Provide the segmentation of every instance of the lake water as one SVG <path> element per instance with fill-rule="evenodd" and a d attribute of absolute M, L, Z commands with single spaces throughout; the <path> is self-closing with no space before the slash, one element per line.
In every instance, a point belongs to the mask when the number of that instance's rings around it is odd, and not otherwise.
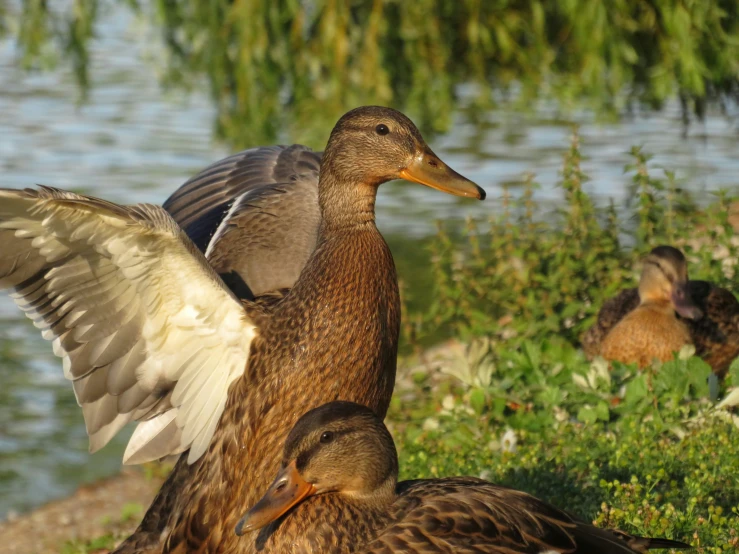
<path fill-rule="evenodd" d="M 158 84 L 157 45 L 153 31 L 123 8 L 107 7 L 91 49 L 91 87 L 87 101 L 78 106 L 79 91 L 68 67 L 33 75 L 17 69 L 13 42 L 0 40 L 0 187 L 19 188 L 41 183 L 85 192 L 118 202 L 162 202 L 176 187 L 201 168 L 231 151 L 212 137 L 214 112 L 205 85 L 188 93 L 162 90 Z M 592 179 L 585 187 L 602 199 L 614 197 L 623 204 L 628 177 L 623 174 L 629 148 L 636 143 L 655 155 L 651 164 L 676 170 L 681 185 L 701 198 L 720 188 L 735 188 L 739 181 L 739 133 L 736 118 L 710 113 L 705 121 L 684 129 L 676 102 L 657 114 L 642 113 L 625 117 L 617 124 L 600 125 L 592 113 L 582 112 L 564 117 L 546 103 L 527 116 L 500 109 L 470 123 L 459 112 L 453 131 L 432 141 L 432 148 L 453 167 L 488 190 L 487 202 L 460 201 L 421 187 L 396 183 L 382 187 L 378 202 L 378 223 L 384 232 L 409 242 L 432 231 L 435 219 L 482 215 L 496 208 L 502 184 L 520 182 L 523 171 L 534 171 L 542 185 L 538 198 L 556 203 L 561 193 L 555 186 L 573 121 L 580 125 L 585 169 Z M 78 484 L 116 472 L 128 435 L 119 437 L 101 452 L 89 456 L 83 421 L 69 384 L 63 379 L 60 362 L 29 322 L 22 318 L 6 296 L 0 296 L 0 467 L 0 520 L 10 511 L 23 511 L 72 491 Z"/>

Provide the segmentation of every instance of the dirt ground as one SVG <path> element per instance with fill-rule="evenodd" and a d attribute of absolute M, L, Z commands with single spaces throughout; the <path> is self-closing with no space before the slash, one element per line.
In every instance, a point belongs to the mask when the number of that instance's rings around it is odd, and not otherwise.
<path fill-rule="evenodd" d="M 144 472 L 138 469 L 126 469 L 118 475 L 81 487 L 70 497 L 48 503 L 29 513 L 14 517 L 10 521 L 0 522 L 0 550 L 6 554 L 55 554 L 61 551 L 66 543 L 73 541 L 88 541 L 107 534 L 124 537 L 133 531 L 143 515 L 143 510 L 149 505 L 162 482 L 160 478 L 145 477 Z M 101 548 L 100 553 L 108 551 Z"/>

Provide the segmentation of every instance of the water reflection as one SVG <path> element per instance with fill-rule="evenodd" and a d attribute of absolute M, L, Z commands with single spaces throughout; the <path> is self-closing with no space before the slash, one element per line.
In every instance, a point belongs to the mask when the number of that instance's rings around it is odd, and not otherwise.
<path fill-rule="evenodd" d="M 13 49 L 8 41 L 0 42 L 0 81 L 4 82 L 0 102 L 0 186 L 17 188 L 42 183 L 94 194 L 119 202 L 162 202 L 179 184 L 208 163 L 227 154 L 230 149 L 214 141 L 212 132 L 215 113 L 204 85 L 187 92 L 161 89 L 155 64 L 145 61 L 155 47 L 127 9 L 111 7 L 102 17 L 96 39 L 91 44 L 90 91 L 86 103 L 77 106 L 78 91 L 72 71 L 63 69 L 36 74 L 23 73 L 16 69 Z M 706 192 L 737 185 L 739 140 L 735 124 L 721 115 L 709 114 L 704 123 L 691 125 L 685 138 L 677 102 L 658 114 L 637 114 L 610 125 L 596 124 L 594 114 L 585 111 L 563 118 L 553 106 L 543 103 L 532 116 L 502 109 L 481 114 L 466 101 L 475 96 L 462 86 L 451 134 L 433 138 L 432 147 L 454 168 L 487 188 L 489 201 L 482 203 L 458 201 L 422 188 L 398 183 L 383 186 L 378 199 L 379 226 L 397 244 L 431 232 L 435 218 L 460 220 L 470 213 L 482 216 L 496 207 L 502 184 L 519 182 L 524 171 L 535 171 L 542 186 L 540 198 L 551 200 L 553 208 L 561 193 L 555 186 L 572 121 L 580 123 L 585 169 L 593 179 L 585 187 L 604 198 L 625 199 L 623 167 L 629 160 L 626 152 L 635 143 L 656 155 L 651 163 L 676 170 L 682 185 L 705 199 Z M 0 297 L 0 445 L 0 518 L 10 509 L 23 510 L 71 491 L 78 484 L 117 470 L 127 437 L 119 437 L 102 451 L 90 457 L 81 413 L 50 347 L 4 295 Z M 399 266 L 407 281 L 415 268 L 400 261 Z M 325 125 L 310 134 L 327 138 L 329 127 Z M 285 142 L 294 139 L 286 131 L 280 139 Z M 309 145 L 321 149 L 322 140 Z"/>

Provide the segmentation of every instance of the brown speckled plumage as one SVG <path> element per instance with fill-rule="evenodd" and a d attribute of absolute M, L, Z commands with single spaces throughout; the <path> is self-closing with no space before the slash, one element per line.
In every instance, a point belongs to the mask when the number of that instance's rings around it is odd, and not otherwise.
<path fill-rule="evenodd" d="M 266 249 L 277 248 L 278 255 L 262 249 L 259 265 L 250 267 L 243 257 L 260 249 L 259 240 L 245 246 L 250 228 L 237 223 L 229 229 L 228 212 L 256 220 L 260 238 L 269 237 L 269 222 L 288 232 L 301 216 L 273 200 L 289 196 L 297 181 L 305 198 L 309 196 L 316 154 L 298 151 L 304 175 L 269 190 L 257 191 L 255 202 L 232 203 L 239 186 L 212 201 L 207 194 L 218 193 L 217 180 L 227 178 L 232 169 L 208 169 L 184 195 L 177 194 L 166 205 L 204 251 L 221 231 L 233 232 L 221 248 L 216 269 L 221 274 L 235 272 L 247 288 L 228 283 L 243 300 L 249 319 L 256 322 L 259 332 L 252 343 L 246 373 L 229 390 L 228 402 L 207 453 L 191 466 L 181 458 L 136 532 L 118 548 L 117 553 L 152 552 L 247 553 L 256 551 L 254 540 L 236 537 L 233 530 L 243 509 L 257 498 L 279 465 L 281 444 L 290 428 L 305 410 L 335 399 L 359 402 L 384 416 L 393 390 L 399 328 L 399 297 L 393 259 L 373 220 L 377 185 L 393 178 L 405 177 L 400 170 L 416 160 L 433 160 L 433 170 L 477 197 L 484 197 L 484 191 L 447 169 L 430 151 L 411 122 L 400 113 L 383 108 L 362 108 L 345 115 L 333 131 L 321 166 L 315 206 L 320 205 L 321 219 L 305 217 L 296 232 L 304 239 L 292 252 L 278 250 L 289 245 L 289 232 Z M 280 277 L 254 286 L 250 276 L 255 269 L 269 274 L 273 268 Z M 254 218 L 252 209 L 272 211 L 272 216 Z M 390 127 L 392 135 L 375 133 L 378 123 Z M 187 197 L 197 200 L 199 207 L 187 208 Z M 286 150 L 275 149 L 271 159 L 284 155 Z M 264 174 L 264 167 L 244 171 Z M 199 186 L 212 189 L 200 195 Z M 307 251 L 306 262 L 299 260 Z"/>
<path fill-rule="evenodd" d="M 288 436 L 278 477 L 260 501 L 246 513 L 237 530 L 246 539 L 257 534 L 257 544 L 272 551 L 306 554 L 314 552 L 325 554 L 395 554 L 485 553 L 494 554 L 589 553 L 620 554 L 643 552 L 655 548 L 688 548 L 686 544 L 668 540 L 637 537 L 615 530 L 601 529 L 577 520 L 564 512 L 528 494 L 471 477 L 408 481 L 396 484 L 398 469 L 396 451 L 391 437 L 381 420 L 364 407 L 346 402 L 334 402 L 318 408 L 302 417 Z M 304 499 L 295 500 L 293 490 L 310 490 Z"/>
<path fill-rule="evenodd" d="M 672 358 L 672 349 L 679 350 L 683 344 L 694 344 L 697 355 L 704 357 L 717 375 L 723 376 L 732 362 L 739 354 L 739 303 L 731 292 L 707 282 L 690 280 L 686 287 L 688 295 L 703 315 L 697 319 L 685 318 L 676 313 L 673 307 L 640 309 L 639 289 L 635 288 L 626 289 L 604 303 L 593 326 L 582 337 L 582 347 L 589 359 L 601 354 L 607 359 L 636 362 L 641 366 L 647 365 L 654 358 L 665 360 Z"/>
<path fill-rule="evenodd" d="M 603 339 L 599 353 L 606 359 L 626 363 L 635 363 L 643 369 L 656 360 L 663 362 L 670 360 L 684 345 L 691 343 L 691 338 L 685 323 L 677 318 L 671 304 L 650 303 L 638 307 L 629 313 L 614 326 Z"/>

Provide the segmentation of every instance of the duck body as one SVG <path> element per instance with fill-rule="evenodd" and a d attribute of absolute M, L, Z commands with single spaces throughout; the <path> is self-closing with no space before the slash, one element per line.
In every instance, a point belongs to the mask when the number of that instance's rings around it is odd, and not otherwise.
<path fill-rule="evenodd" d="M 600 353 L 605 359 L 627 363 L 635 363 L 641 368 L 645 368 L 655 360 L 665 362 L 672 359 L 675 353 L 692 341 L 687 325 L 676 317 L 673 307 L 668 303 L 651 302 L 641 304 L 622 319 L 607 333 L 600 348 Z"/>
<path fill-rule="evenodd" d="M 686 544 L 671 540 L 637 537 L 616 530 L 602 529 L 577 520 L 557 508 L 526 493 L 471 477 L 405 481 L 397 484 L 397 456 L 392 439 L 381 420 L 365 407 L 347 402 L 333 402 L 305 413 L 287 437 L 280 473 L 260 501 L 249 510 L 236 528 L 237 533 L 244 535 L 257 534 L 256 542 L 261 551 L 339 554 L 388 554 L 400 552 L 408 554 L 474 553 L 505 554 L 577 553 L 632 554 L 655 548 L 688 548 Z"/>
<path fill-rule="evenodd" d="M 243 510 L 244 500 L 255 501 L 279 466 L 281 445 L 277 437 L 284 438 L 299 416 L 295 407 L 314 407 L 330 400 L 347 399 L 372 407 L 382 414 L 386 412 L 394 385 L 400 310 L 396 276 L 389 249 L 376 229 L 369 228 L 320 243 L 307 267 L 308 272 L 273 310 L 267 324 L 253 343 L 247 372 L 232 388 L 221 422 L 208 451 L 201 460 L 190 466 L 183 457 L 178 463 L 145 517 L 140 528 L 118 552 L 138 552 L 153 539 L 155 551 L 174 552 L 254 552 L 253 546 L 235 536 L 233 530 Z M 159 544 L 159 533 L 166 528 L 173 530 L 164 545 Z M 334 339 L 341 332 L 342 341 Z"/>
<path fill-rule="evenodd" d="M 285 518 L 275 530 L 266 529 L 256 541 L 264 551 L 303 554 L 321 553 L 330 554 L 394 554 L 400 552 L 407 554 L 498 554 L 583 553 L 624 554 L 679 546 L 675 541 L 637 537 L 616 531 L 597 528 L 573 518 L 564 512 L 528 494 L 472 477 L 454 477 L 438 479 L 398 482 L 394 502 L 382 510 L 372 510 L 347 500 L 340 500 L 330 495 L 308 499 L 302 509 Z"/>

